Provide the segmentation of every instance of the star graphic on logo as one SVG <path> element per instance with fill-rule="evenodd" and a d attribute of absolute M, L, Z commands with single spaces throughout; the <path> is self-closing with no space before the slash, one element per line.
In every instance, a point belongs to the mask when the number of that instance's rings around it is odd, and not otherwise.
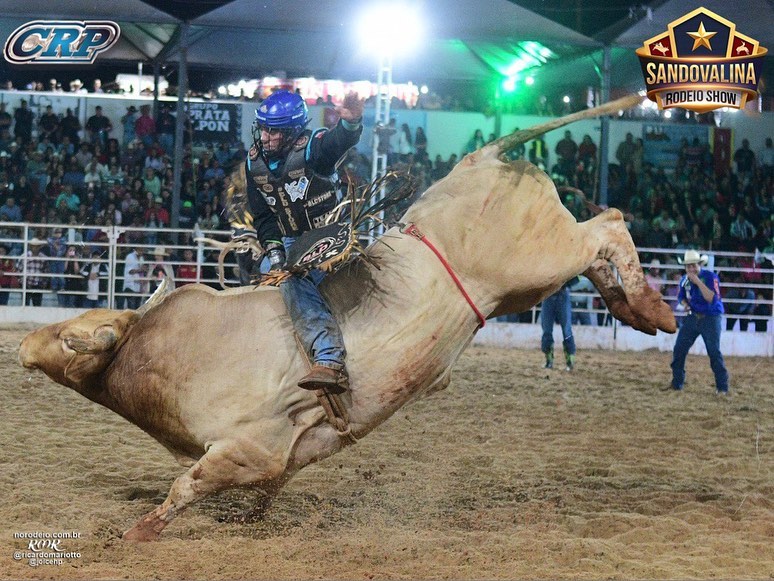
<path fill-rule="evenodd" d="M 699 46 L 703 46 L 711 50 L 710 39 L 715 36 L 718 32 L 707 32 L 704 27 L 703 20 L 700 24 L 699 29 L 695 32 L 689 32 L 687 33 L 690 37 L 694 39 L 694 43 L 692 49 L 694 52 Z"/>

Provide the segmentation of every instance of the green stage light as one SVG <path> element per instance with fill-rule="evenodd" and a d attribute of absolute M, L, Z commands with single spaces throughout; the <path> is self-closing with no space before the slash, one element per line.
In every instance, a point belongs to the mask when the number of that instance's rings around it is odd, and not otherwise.
<path fill-rule="evenodd" d="M 503 81 L 502 86 L 503 90 L 507 93 L 511 93 L 515 91 L 517 83 L 517 79 L 514 75 L 514 77 L 508 77 Z"/>

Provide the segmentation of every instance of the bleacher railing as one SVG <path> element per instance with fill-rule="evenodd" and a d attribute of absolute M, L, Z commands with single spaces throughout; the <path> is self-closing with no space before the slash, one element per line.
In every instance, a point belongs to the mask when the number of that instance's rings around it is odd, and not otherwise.
<path fill-rule="evenodd" d="M 11 285 L 0 283 L 0 296 L 6 292 L 7 305 L 26 305 L 36 302 L 42 306 L 127 308 L 127 299 L 148 299 L 158 281 L 159 272 L 170 274 L 176 286 L 196 282 L 219 288 L 217 265 L 218 250 L 193 241 L 201 235 L 225 241 L 229 240 L 229 232 L 222 231 L 158 228 L 138 228 L 119 226 L 14 223 L 0 222 L 0 245 L 9 249 L 8 255 L 0 258 L 0 281 L 12 281 Z M 765 267 L 761 257 L 750 253 L 707 251 L 711 261 L 709 267 L 719 275 L 724 296 L 734 289 L 752 290 L 756 298 L 733 298 L 725 296 L 726 323 L 729 328 L 774 333 L 772 314 L 774 290 L 774 269 Z M 646 274 L 652 266 L 661 271 L 650 280 L 659 287 L 678 318 L 685 313 L 676 304 L 677 287 L 684 269 L 677 261 L 684 251 L 659 248 L 637 248 L 643 268 Z M 603 326 L 618 324 L 605 307 L 598 292 L 589 285 L 590 290 L 580 290 L 577 286 L 571 287 L 574 324 Z M 140 262 L 145 271 L 140 275 L 141 293 L 134 293 L 126 289 L 124 269 L 127 255 L 134 247 L 143 252 Z M 92 294 L 83 288 L 84 274 L 80 273 L 86 263 L 104 266 L 97 304 L 84 300 Z M 541 305 L 537 305 L 528 312 L 499 319 L 514 322 L 537 323 Z M 227 259 L 224 275 L 228 286 L 239 285 L 235 262 L 232 256 Z M 44 243 L 38 256 L 33 256 L 32 239 L 37 238 Z M 79 273 L 67 272 L 67 262 L 79 262 Z M 166 255 L 157 260 L 154 251 L 161 246 Z M 77 258 L 67 256 L 68 246 L 75 249 Z M 191 260 L 184 260 L 184 250 L 192 250 Z M 187 276 L 181 276 L 182 267 L 186 268 Z M 95 251 L 100 256 L 91 258 Z"/>

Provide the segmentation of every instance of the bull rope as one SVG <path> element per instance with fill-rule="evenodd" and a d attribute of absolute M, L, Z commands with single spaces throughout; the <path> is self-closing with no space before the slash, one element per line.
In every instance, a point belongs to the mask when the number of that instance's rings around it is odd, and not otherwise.
<path fill-rule="evenodd" d="M 356 444 L 358 440 L 352 433 L 349 424 L 349 417 L 347 411 L 340 394 L 334 394 L 325 389 L 316 389 L 314 392 L 321 406 L 325 412 L 329 423 L 336 429 L 338 435 L 352 444 Z M 298 335 L 294 333 L 294 337 L 298 347 L 310 371 L 312 366 L 308 356 L 300 341 Z"/>

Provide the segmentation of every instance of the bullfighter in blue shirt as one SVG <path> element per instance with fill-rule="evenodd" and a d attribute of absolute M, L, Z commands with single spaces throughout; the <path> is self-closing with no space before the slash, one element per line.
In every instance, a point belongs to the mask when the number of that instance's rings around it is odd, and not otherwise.
<path fill-rule="evenodd" d="M 717 395 L 728 395 L 729 377 L 720 349 L 721 319 L 724 309 L 720 294 L 719 277 L 713 272 L 702 268 L 707 262 L 707 255 L 700 255 L 696 250 L 686 250 L 683 261 L 686 273 L 681 280 L 677 301 L 686 307 L 688 315 L 680 328 L 674 348 L 671 366 L 673 377 L 669 389 L 682 390 L 685 379 L 685 361 L 689 350 L 699 335 L 703 338 L 715 378 Z"/>

